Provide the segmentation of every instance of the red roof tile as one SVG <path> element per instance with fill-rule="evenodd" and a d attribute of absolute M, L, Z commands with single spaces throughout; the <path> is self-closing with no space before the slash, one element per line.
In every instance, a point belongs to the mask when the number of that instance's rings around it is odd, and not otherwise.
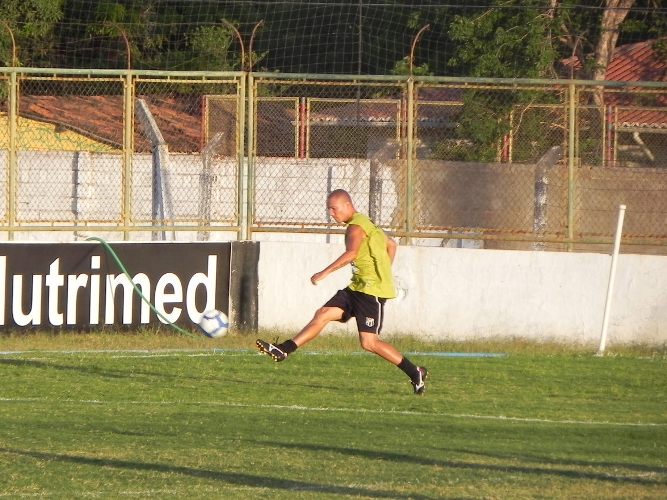
<path fill-rule="evenodd" d="M 667 94 L 663 92 L 624 90 L 609 89 L 604 96 L 605 104 L 614 107 L 615 114 L 614 119 L 617 126 L 623 128 L 642 128 L 663 129 L 667 128 L 667 109 L 660 108 L 667 108 Z M 605 80 L 610 81 L 634 82 L 645 81 L 667 82 L 667 61 L 656 53 L 653 49 L 656 39 L 616 47 L 605 75 Z M 580 61 L 576 56 L 561 61 L 562 65 L 574 74 L 575 78 L 582 66 Z M 660 40 L 667 41 L 666 37 Z"/>
<path fill-rule="evenodd" d="M 93 139 L 120 149 L 123 143 L 123 97 L 116 95 L 100 95 L 96 96 L 74 95 L 54 96 L 21 94 L 18 113 L 24 117 L 46 122 L 75 131 Z M 204 142 L 202 130 L 202 96 L 184 96 L 147 95 L 138 97 L 145 100 L 171 152 L 194 152 L 200 150 Z M 660 59 L 653 49 L 654 40 L 616 47 L 605 78 L 611 81 L 667 81 L 667 61 Z M 667 107 L 667 97 L 666 93 L 642 94 L 642 105 L 634 104 L 638 94 L 628 91 L 611 91 L 605 93 L 605 102 L 617 108 L 616 123 L 623 127 L 667 128 L 667 111 L 660 108 Z M 391 123 L 396 119 L 398 104 L 391 102 L 366 102 L 359 106 L 355 103 L 343 103 L 339 106 L 311 110 L 311 120 L 320 123 Z M 419 90 L 420 101 L 429 101 L 419 107 L 418 122 L 437 124 L 451 122 L 458 110 L 450 106 L 443 106 L 444 102 L 460 100 L 461 89 L 423 86 Z M 138 152 L 147 152 L 152 149 L 141 123 L 135 125 L 134 149 Z M 564 67 L 576 70 L 582 66 L 576 57 L 562 61 Z M 646 99 L 651 94 L 654 102 L 647 106 Z M 284 112 L 289 115 L 295 114 L 291 109 Z"/>
<path fill-rule="evenodd" d="M 611 81 L 660 81 L 667 82 L 667 62 L 664 58 L 660 58 L 652 48 L 656 40 L 650 40 L 642 42 L 620 46 L 615 49 L 613 55 L 606 72 L 605 79 Z"/>
<path fill-rule="evenodd" d="M 646 41 L 616 47 L 613 54 L 605 75 L 605 81 L 667 81 L 667 62 L 664 58 L 660 58 L 652 48 L 657 40 L 648 40 Z M 577 55 L 560 61 L 562 66 L 567 72 L 574 72 L 570 76 L 577 77 L 583 65 Z M 666 37 L 660 40 L 667 41 Z"/>
<path fill-rule="evenodd" d="M 663 58 L 658 57 L 653 48 L 655 40 L 620 46 L 616 49 L 607 70 L 605 78 L 610 81 L 656 81 L 667 82 L 667 61 Z M 604 102 L 617 107 L 617 126 L 624 128 L 644 128 L 663 129 L 667 127 L 667 93 L 654 94 L 646 91 L 641 94 L 642 103 L 635 103 L 639 94 L 632 92 L 606 93 Z M 647 104 L 646 100 L 653 100 L 651 104 Z M 663 107 L 666 109 L 654 109 Z"/>
<path fill-rule="evenodd" d="M 21 95 L 19 103 L 19 114 L 23 117 L 50 123 L 76 132 L 93 139 L 120 149 L 123 143 L 123 97 L 114 95 L 83 96 L 77 95 L 51 96 L 47 95 Z M 191 152 L 200 150 L 202 142 L 201 125 L 201 96 L 151 96 L 138 96 L 145 100 L 171 152 Z M 151 152 L 151 145 L 140 123 L 135 125 L 134 148 L 137 152 Z"/>

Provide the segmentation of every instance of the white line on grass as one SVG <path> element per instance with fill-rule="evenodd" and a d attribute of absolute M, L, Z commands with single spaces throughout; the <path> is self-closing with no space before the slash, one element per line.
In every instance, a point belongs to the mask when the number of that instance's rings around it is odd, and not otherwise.
<path fill-rule="evenodd" d="M 232 349 L 228 350 L 216 348 L 210 349 L 103 349 L 59 350 L 28 350 L 6 351 L 0 351 L 0 355 L 10 356 L 14 355 L 37 354 L 62 355 L 85 354 L 109 354 L 162 355 L 167 354 L 176 356 L 179 355 L 193 353 L 202 353 L 221 354 L 229 352 L 239 353 L 242 352 L 250 352 L 246 349 Z"/>
<path fill-rule="evenodd" d="M 34 350 L 12 351 L 0 351 L 0 356 L 47 355 L 80 355 L 93 354 L 112 355 L 111 358 L 135 357 L 140 358 L 163 357 L 196 356 L 235 355 L 259 354 L 255 349 L 235 348 L 225 349 L 221 348 L 214 348 L 210 349 L 102 349 L 80 350 Z M 472 358 L 484 358 L 507 357 L 506 353 L 489 353 L 473 352 L 469 353 L 455 352 L 426 351 L 420 352 L 412 351 L 405 354 L 420 356 L 441 357 Z M 300 352 L 301 355 L 318 356 L 327 356 L 343 354 L 348 355 L 371 355 L 364 351 L 309 351 Z"/>
<path fill-rule="evenodd" d="M 409 410 L 390 410 L 359 408 L 329 407 L 312 407 L 300 405 L 287 405 L 253 404 L 219 401 L 183 401 L 179 400 L 165 401 L 134 401 L 126 400 L 112 401 L 92 399 L 88 400 L 37 398 L 0 398 L 0 403 L 60 403 L 90 405 L 170 405 L 215 406 L 228 407 L 310 412 L 341 412 L 365 414 L 382 414 L 416 416 L 435 416 L 449 418 L 491 420 L 524 423 L 537 423 L 567 425 L 592 425 L 622 427 L 666 427 L 667 423 L 637 422 L 623 422 L 580 420 L 566 419 L 562 420 L 524 417 L 515 417 L 500 415 L 486 415 L 432 412 L 424 412 Z"/>

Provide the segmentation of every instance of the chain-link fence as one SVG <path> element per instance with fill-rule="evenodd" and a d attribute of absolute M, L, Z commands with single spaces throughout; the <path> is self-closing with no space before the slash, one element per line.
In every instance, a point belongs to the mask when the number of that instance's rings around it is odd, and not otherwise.
<path fill-rule="evenodd" d="M 620 203 L 628 205 L 624 243 L 634 244 L 629 251 L 665 253 L 667 231 L 667 85 L 625 88 L 591 86 L 591 82 L 492 82 L 427 79 L 411 81 L 293 81 L 273 77 L 255 78 L 252 90 L 257 101 L 255 146 L 251 151 L 256 185 L 252 224 L 254 230 L 326 231 L 332 226 L 323 209 L 327 193 L 336 187 L 350 190 L 358 206 L 394 235 L 429 245 L 545 249 L 609 249 Z M 268 137 L 285 146 L 281 151 L 267 146 Z M 290 104 L 277 109 L 275 98 Z"/>
<path fill-rule="evenodd" d="M 80 239 L 92 233 L 127 239 L 225 239 L 260 238 L 259 233 L 302 233 L 325 234 L 342 230 L 325 212 L 326 194 L 337 187 L 350 190 L 357 207 L 405 243 L 428 245 L 567 250 L 608 250 L 616 225 L 618 204 L 627 205 L 624 242 L 632 252 L 667 253 L 667 83 L 618 84 L 571 81 L 515 81 L 414 77 L 337 77 L 238 73 L 94 72 L 5 69 L 0 75 L 0 168 L 3 197 L 0 201 L 0 234 L 9 239 L 51 238 Z"/>
<path fill-rule="evenodd" d="M 11 239 L 57 236 L 63 239 L 79 239 L 93 233 L 104 232 L 112 237 L 130 239 L 176 239 L 176 232 L 207 240 L 211 231 L 227 231 L 236 236 L 239 223 L 239 169 L 243 129 L 239 111 L 242 107 L 242 80 L 236 75 L 177 75 L 117 73 L 108 75 L 70 73 L 44 74 L 27 72 L 6 74 L 0 89 L 5 106 L 2 110 L 3 125 L 0 129 L 0 143 L 3 190 L 1 231 Z"/>

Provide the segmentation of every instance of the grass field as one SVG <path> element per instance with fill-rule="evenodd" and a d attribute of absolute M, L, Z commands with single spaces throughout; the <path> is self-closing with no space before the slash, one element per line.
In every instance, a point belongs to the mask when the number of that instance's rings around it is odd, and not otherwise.
<path fill-rule="evenodd" d="M 231 336 L 217 341 L 155 333 L 107 335 L 3 335 L 0 345 L 0 497 L 101 498 L 429 498 L 667 498 L 667 355 L 664 350 L 628 349 L 598 359 L 587 349 L 502 343 L 470 344 L 436 344 L 396 339 L 397 345 L 433 374 L 425 397 L 414 397 L 408 379 L 396 368 L 359 350 L 353 338 L 324 336 L 280 365 L 252 350 L 254 337 Z M 503 353 L 500 357 L 477 357 L 476 351 Z"/>

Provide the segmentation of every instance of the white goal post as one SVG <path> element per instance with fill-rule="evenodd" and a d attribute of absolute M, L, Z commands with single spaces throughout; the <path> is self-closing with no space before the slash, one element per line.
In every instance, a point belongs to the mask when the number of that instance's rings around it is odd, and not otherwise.
<path fill-rule="evenodd" d="M 623 204 L 619 206 L 618 218 L 611 261 L 610 272 L 607 290 L 600 340 L 597 355 L 603 357 L 606 345 L 607 335 L 614 285 L 617 263 L 620 247 L 621 238 L 626 205 Z"/>

